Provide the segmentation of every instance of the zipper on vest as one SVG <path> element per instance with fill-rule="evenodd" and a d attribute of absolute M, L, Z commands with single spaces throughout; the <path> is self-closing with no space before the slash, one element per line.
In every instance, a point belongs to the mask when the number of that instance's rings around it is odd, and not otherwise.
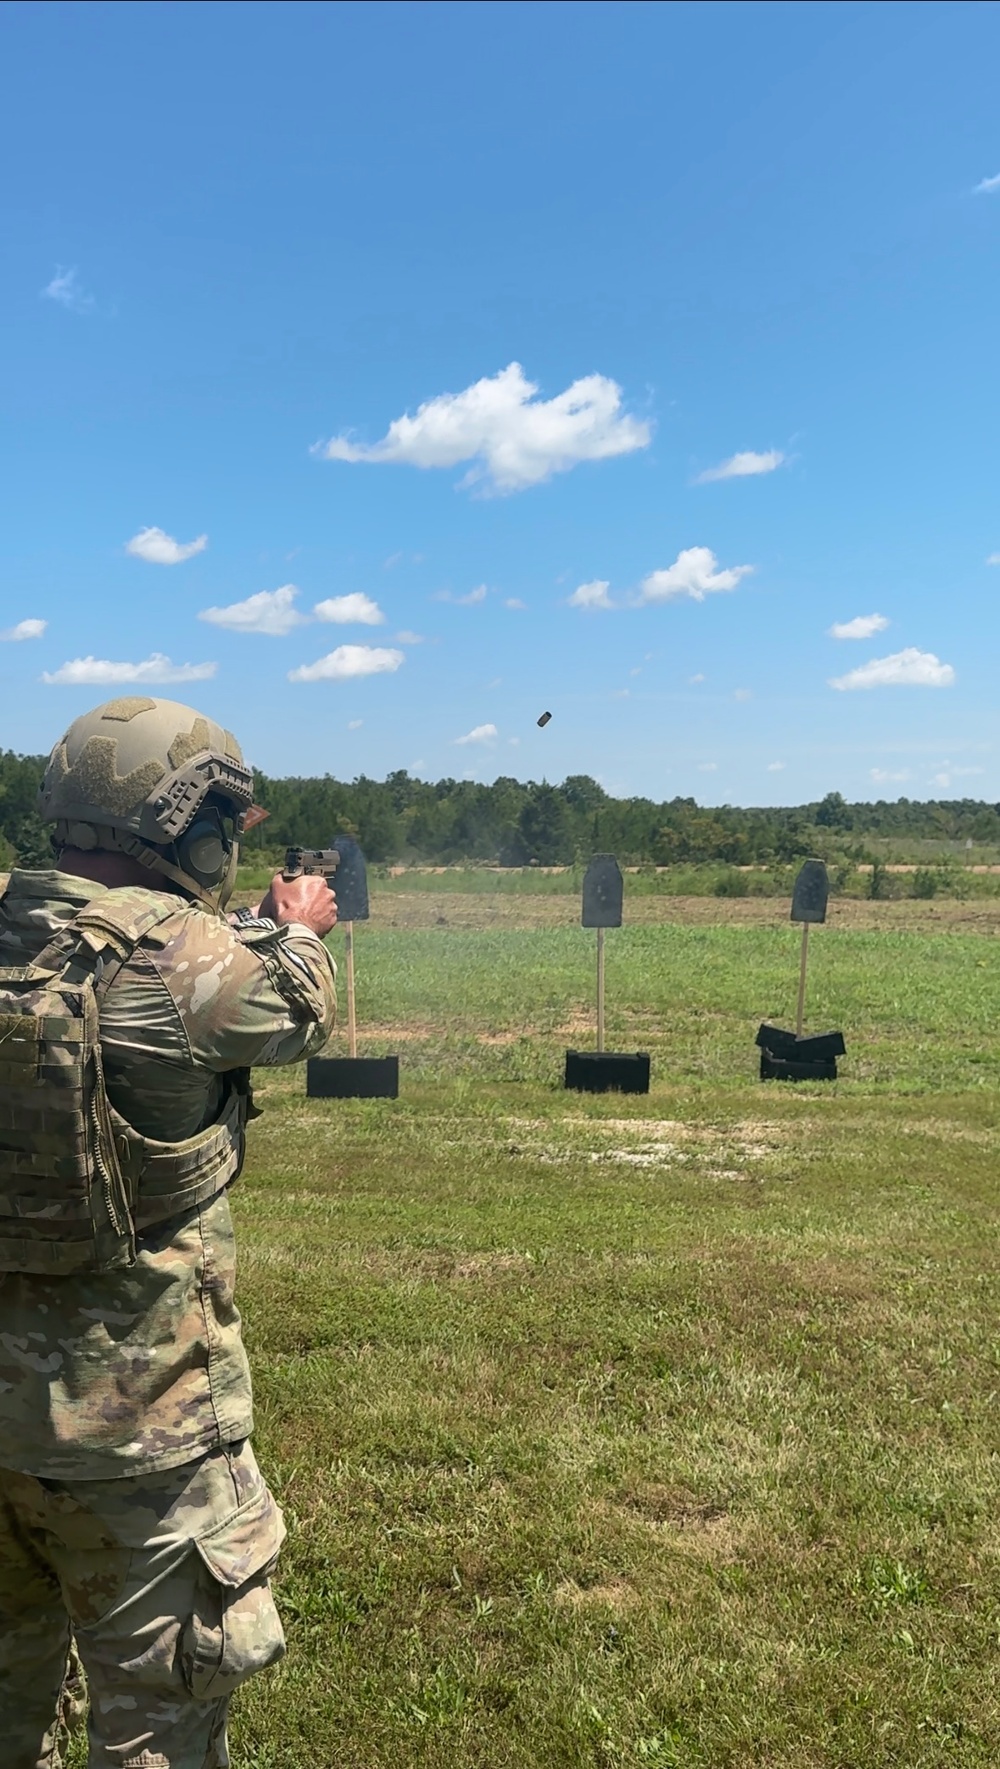
<path fill-rule="evenodd" d="M 121 1238 L 123 1230 L 114 1199 L 112 1177 L 105 1163 L 101 1147 L 101 1128 L 96 1093 L 90 1099 L 90 1114 L 94 1137 L 94 1161 L 103 1183 L 103 1191 L 107 1211 L 116 1235 Z"/>

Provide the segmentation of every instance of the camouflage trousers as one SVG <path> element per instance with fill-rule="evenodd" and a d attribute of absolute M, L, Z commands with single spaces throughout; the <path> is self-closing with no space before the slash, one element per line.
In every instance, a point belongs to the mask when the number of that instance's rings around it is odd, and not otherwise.
<path fill-rule="evenodd" d="M 0 1759 L 4 1769 L 61 1769 L 67 1733 L 86 1707 L 81 1661 L 89 1694 L 89 1769 L 227 1769 L 226 1721 L 230 1695 L 242 1682 L 283 1655 L 284 1637 L 268 1583 L 284 1534 L 284 1523 L 248 1445 L 239 1443 L 167 1472 L 95 1482 L 54 1482 L 0 1468 Z"/>

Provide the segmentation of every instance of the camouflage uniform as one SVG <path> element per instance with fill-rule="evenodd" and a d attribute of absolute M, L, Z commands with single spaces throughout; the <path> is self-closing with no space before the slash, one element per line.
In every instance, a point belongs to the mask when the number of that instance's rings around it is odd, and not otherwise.
<path fill-rule="evenodd" d="M 3 1769 L 58 1769 L 60 1710 L 72 1709 L 71 1624 L 90 1686 L 91 1769 L 219 1769 L 228 1762 L 224 1725 L 230 1692 L 247 1676 L 282 1655 L 284 1641 L 267 1582 L 283 1536 L 281 1517 L 245 1441 L 252 1428 L 250 1379 L 234 1297 L 235 1250 L 227 1191 L 140 1234 L 135 1264 L 123 1270 L 52 1279 L 18 1272 L 0 1274 L 0 1706 Z M 181 898 L 115 977 L 101 1007 L 101 1043 L 110 1102 L 142 1136 L 175 1143 L 213 1123 L 232 1071 L 299 1060 L 324 1045 L 335 1017 L 334 968 L 324 944 L 305 926 L 231 925 L 219 915 Z M 0 965 L 24 964 L 106 887 L 62 872 L 14 872 L 0 906 Z"/>

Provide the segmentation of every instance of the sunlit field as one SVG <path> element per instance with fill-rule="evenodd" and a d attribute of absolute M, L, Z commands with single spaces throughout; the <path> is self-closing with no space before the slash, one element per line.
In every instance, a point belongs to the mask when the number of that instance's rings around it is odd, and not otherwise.
<path fill-rule="evenodd" d="M 593 1045 L 594 944 L 569 896 L 384 890 L 356 935 L 361 1052 L 401 1054 L 399 1101 L 307 1101 L 304 1073 L 260 1073 L 250 1158 L 233 1198 L 242 1255 L 239 1292 L 257 1389 L 256 1448 L 290 1525 L 277 1583 L 290 1648 L 284 1664 L 243 1691 L 234 1705 L 234 1762 L 242 1769 L 344 1769 L 683 1766 L 688 1769 L 853 1769 L 996 1764 L 1000 1750 L 1000 1525 L 997 1520 L 1000 1265 L 997 1238 L 1000 904 L 837 901 L 813 940 L 806 1027 L 844 1030 L 849 1052 L 836 1085 L 761 1084 L 753 1038 L 762 1017 L 793 1023 L 799 943 L 782 901 L 637 897 L 607 941 L 608 1046 L 653 1054 L 649 1097 L 568 1094 L 561 1085 L 565 1048 Z"/>

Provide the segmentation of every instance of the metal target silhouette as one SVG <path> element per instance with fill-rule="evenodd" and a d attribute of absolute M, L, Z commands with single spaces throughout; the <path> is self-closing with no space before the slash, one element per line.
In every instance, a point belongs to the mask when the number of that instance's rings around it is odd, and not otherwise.
<path fill-rule="evenodd" d="M 337 900 L 338 922 L 344 932 L 349 1056 L 345 1058 L 315 1057 L 307 1063 L 307 1092 L 310 1097 L 398 1097 L 398 1055 L 358 1058 L 355 980 L 354 923 L 370 919 L 366 864 L 359 842 L 350 835 L 338 835 L 331 845 L 340 856 L 334 883 Z"/>
<path fill-rule="evenodd" d="M 766 1022 L 759 1027 L 756 1042 L 761 1051 L 761 1079 L 822 1080 L 837 1078 L 836 1058 L 847 1051 L 840 1031 L 803 1036 L 810 926 L 825 923 L 829 896 L 829 881 L 824 861 L 814 858 L 804 861 L 795 880 L 789 920 L 802 926 L 798 995 L 795 1033 L 790 1032 Z"/>
<path fill-rule="evenodd" d="M 582 886 L 581 925 L 596 930 L 597 946 L 596 1052 L 566 1051 L 565 1086 L 584 1091 L 606 1091 L 610 1089 L 641 1093 L 649 1091 L 649 1057 L 647 1053 L 613 1054 L 605 1052 L 605 929 L 622 927 L 624 886 L 621 870 L 614 854 L 595 855 L 587 867 Z"/>

